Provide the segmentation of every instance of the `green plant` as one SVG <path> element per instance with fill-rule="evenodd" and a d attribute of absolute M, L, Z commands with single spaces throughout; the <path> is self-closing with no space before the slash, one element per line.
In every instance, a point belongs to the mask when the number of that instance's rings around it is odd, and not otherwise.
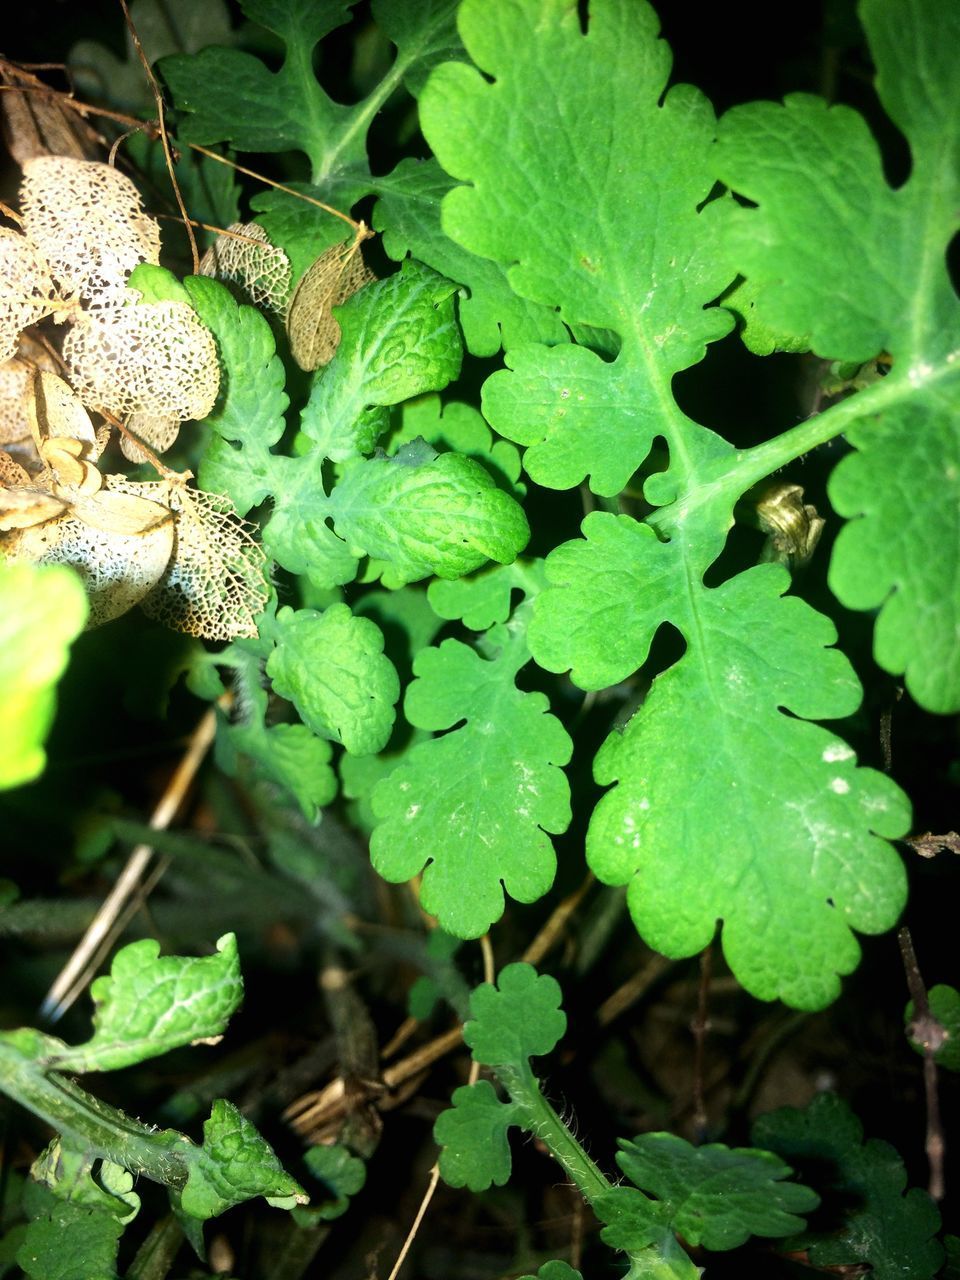
<path fill-rule="evenodd" d="M 252 815 L 235 802 L 224 828 L 262 842 L 269 870 L 248 902 L 239 870 L 180 836 L 156 839 L 189 888 L 210 875 L 240 889 L 220 905 L 260 928 L 273 910 L 340 957 L 364 950 L 355 922 L 375 914 L 355 854 L 366 836 L 373 868 L 390 885 L 416 880 L 417 903 L 444 931 L 407 954 L 461 1018 L 467 1001 L 449 938 L 480 939 L 504 918 L 517 951 L 515 904 L 538 903 L 577 877 L 579 848 L 606 894 L 594 920 L 597 955 L 609 944 L 624 904 L 644 945 L 676 962 L 718 945 L 731 974 L 749 995 L 808 1012 L 828 1008 L 862 957 L 857 936 L 891 931 L 907 903 L 907 870 L 895 844 L 912 830 L 911 804 L 879 746 L 897 680 L 922 713 L 946 717 L 960 710 L 957 652 L 960 329 L 947 255 L 958 224 L 957 10 L 920 0 L 906 14 L 880 0 L 859 7 L 881 106 L 909 147 L 910 175 L 894 185 L 865 116 L 807 93 L 715 111 L 701 90 L 671 81 L 671 53 L 643 0 L 373 0 L 372 63 L 358 62 L 351 104 L 335 99 L 314 72 L 316 48 L 334 47 L 352 6 L 332 0 L 241 0 L 248 27 L 233 29 L 219 6 L 176 53 L 146 0 L 132 9 L 173 109 L 179 187 L 191 215 L 223 229 L 191 271 L 185 240 L 160 263 L 159 235 L 134 188 L 93 161 L 25 160 L 20 228 L 0 239 L 11 287 L 0 327 L 27 407 L 4 437 L 0 517 L 17 626 L 55 652 L 47 664 L 9 650 L 19 762 L 0 761 L 6 786 L 37 775 L 57 658 L 81 624 L 78 605 L 49 617 L 43 583 L 70 564 L 83 578 L 97 623 L 136 606 L 194 639 L 149 642 L 138 678 L 216 705 L 216 761 L 251 791 Z M 693 1276 L 698 1268 L 677 1238 L 716 1253 L 787 1234 L 811 1262 L 901 1264 L 920 1280 L 941 1265 L 937 1212 L 926 1199 L 885 1253 L 875 1229 L 801 1227 L 817 1196 L 789 1178 L 790 1124 L 754 1129 L 755 1150 L 647 1133 L 622 1143 L 618 1163 L 635 1188 L 612 1185 L 547 1102 L 528 1058 L 552 1052 L 565 1028 L 554 979 L 512 966 L 472 994 L 464 1038 L 508 1096 L 483 1079 L 458 1090 L 436 1128 L 445 1180 L 478 1191 L 508 1180 L 510 1125 L 541 1139 L 604 1223 L 603 1241 L 627 1253 L 630 1276 Z M 795 426 L 781 404 L 768 423 L 745 377 L 729 439 L 711 417 L 710 351 L 720 344 L 759 382 L 764 357 L 807 371 L 815 393 Z M 41 1033 L 13 1033 L 1 1087 L 61 1129 L 85 1187 L 91 1159 L 142 1168 L 23 1091 L 78 1055 Z M 73 57 L 91 90 L 129 111 L 136 61 L 85 43 Z M 346 1150 L 368 1157 L 374 1141 L 355 1116 L 326 1175 L 338 1213 L 363 1181 Z M 129 147 L 146 191 L 164 180 L 163 148 L 147 129 Z M 65 326 L 60 369 L 41 368 L 19 335 Z M 342 1033 L 345 1080 L 379 1069 L 359 1033 Z M 296 1211 L 297 1250 L 318 1248 L 329 1212 Z M 210 148 L 282 175 L 242 188 Z M 370 161 L 379 112 L 394 124 L 389 170 Z M 413 102 L 430 157 L 401 156 Z M 137 471 L 102 470 L 111 428 Z M 869 1143 L 853 1180 L 873 1211 Z M 949 1034 L 956 1010 L 938 993 L 933 1007 Z M 367 1027 L 353 1005 L 332 1024 Z M 545 1280 L 569 1274 L 556 1260 L 540 1269 Z M 116 1247 L 116 1205 L 101 1224 Z M 103 849 L 117 828 L 97 814 Z M 408 898 L 394 912 L 414 932 Z"/>

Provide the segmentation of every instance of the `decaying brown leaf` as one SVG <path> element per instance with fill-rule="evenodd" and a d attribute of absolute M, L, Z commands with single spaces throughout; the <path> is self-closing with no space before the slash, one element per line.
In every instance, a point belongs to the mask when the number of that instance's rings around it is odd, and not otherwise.
<path fill-rule="evenodd" d="M 60 104 L 63 95 L 43 83 L 37 76 L 8 60 L 0 58 L 0 83 L 7 87 L 0 95 L 0 112 L 3 118 L 3 135 L 12 158 L 21 166 L 37 156 L 50 155 L 67 156 L 83 160 L 93 160 L 106 146 L 106 142 L 74 109 Z"/>
<path fill-rule="evenodd" d="M 253 537 L 254 528 L 237 515 L 228 498 L 169 482 L 156 482 L 155 487 L 176 515 L 174 552 L 166 572 L 153 593 L 141 603 L 145 613 L 174 629 L 211 640 L 229 640 L 257 635 L 256 619 L 266 605 L 268 594 L 263 550 Z"/>
<path fill-rule="evenodd" d="M 255 222 L 231 224 L 206 252 L 200 264 L 200 274 L 236 283 L 254 305 L 283 315 L 289 298 L 292 274 L 290 261 L 283 249 L 272 244 L 262 226 Z"/>
<path fill-rule="evenodd" d="M 362 287 L 376 278 L 363 261 L 360 245 L 370 234 L 362 222 L 352 240 L 327 249 L 306 271 L 295 289 L 287 311 L 286 326 L 292 354 L 298 365 L 307 372 L 329 364 L 340 342 L 340 326 L 332 314 L 332 308 L 345 301 Z"/>
<path fill-rule="evenodd" d="M 144 211 L 139 194 L 132 181 L 107 164 L 61 156 L 42 156 L 26 161 L 19 196 L 24 229 L 46 263 L 63 296 L 80 298 L 89 308 L 120 307 L 125 300 L 126 282 L 132 270 L 142 262 L 159 263 L 160 239 L 158 223 Z"/>
<path fill-rule="evenodd" d="M 173 420 L 202 419 L 210 413 L 219 391 L 219 365 L 214 337 L 188 304 L 174 300 L 105 309 L 78 317 L 63 342 L 63 356 L 71 383 L 84 404 L 93 409 L 103 409 L 123 420 L 132 414 L 143 414 L 145 418 Z"/>

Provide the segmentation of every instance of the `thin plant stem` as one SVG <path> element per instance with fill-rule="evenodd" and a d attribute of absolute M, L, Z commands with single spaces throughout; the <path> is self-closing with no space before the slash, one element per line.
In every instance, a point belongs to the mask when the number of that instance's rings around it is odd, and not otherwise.
<path fill-rule="evenodd" d="M 177 204 L 184 221 L 191 250 L 194 274 L 199 274 L 199 254 L 195 238 L 175 173 L 174 163 L 165 122 L 163 98 L 156 80 L 144 51 L 135 25 L 132 20 L 126 0 L 119 0 L 120 5 L 136 52 L 144 69 L 156 106 L 159 132 L 167 168 Z"/>
<path fill-rule="evenodd" d="M 946 1039 L 945 1029 L 932 1013 L 926 988 L 918 964 L 910 931 L 906 926 L 898 930 L 898 940 L 913 1007 L 913 1016 L 907 1031 L 910 1037 L 922 1046 L 924 1055 L 924 1082 L 927 1120 L 926 1125 L 925 1146 L 929 1167 L 928 1191 L 932 1199 L 939 1201 L 944 1197 L 945 1189 L 944 1171 L 945 1140 L 940 1112 L 936 1053 Z"/>
<path fill-rule="evenodd" d="M 74 985 L 129 900 L 136 893 L 153 852 L 150 844 L 140 844 L 132 852 L 114 886 L 45 996 L 40 1009 L 41 1016 L 55 1023 L 67 1010 L 83 989 Z M 194 731 L 187 749 L 151 816 L 149 825 L 156 830 L 166 830 L 177 814 L 215 735 L 216 727 L 216 709 L 212 707 L 207 710 Z"/>

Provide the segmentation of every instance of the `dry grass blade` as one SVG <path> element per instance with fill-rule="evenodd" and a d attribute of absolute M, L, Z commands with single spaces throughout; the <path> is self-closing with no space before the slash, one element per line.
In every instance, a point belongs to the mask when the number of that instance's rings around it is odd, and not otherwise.
<path fill-rule="evenodd" d="M 41 1006 L 41 1015 L 54 1022 L 68 1009 L 92 978 L 101 948 L 130 899 L 138 892 L 143 874 L 153 852 L 151 846 L 140 844 L 133 850 L 120 876 L 75 949 L 72 955 L 51 986 Z M 216 710 L 210 707 L 205 713 L 193 734 L 188 749 L 170 780 L 150 819 L 150 826 L 156 830 L 165 830 L 174 818 L 194 777 L 214 738 L 216 727 Z"/>
<path fill-rule="evenodd" d="M 331 311 L 362 287 L 376 278 L 363 261 L 361 243 L 369 234 L 362 223 L 351 241 L 331 247 L 318 257 L 303 275 L 294 292 L 287 312 L 286 325 L 292 353 L 299 366 L 306 371 L 312 371 L 327 364 L 333 357 L 341 338 L 340 327 Z"/>

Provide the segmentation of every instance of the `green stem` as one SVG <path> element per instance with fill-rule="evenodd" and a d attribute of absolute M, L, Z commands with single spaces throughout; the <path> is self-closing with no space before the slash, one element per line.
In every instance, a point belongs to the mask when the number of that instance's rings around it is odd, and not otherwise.
<path fill-rule="evenodd" d="M 520 1064 L 498 1066 L 495 1073 L 523 1114 L 522 1126 L 543 1143 L 590 1204 L 614 1189 L 541 1092 L 539 1083 L 527 1060 Z M 661 1240 L 645 1249 L 626 1253 L 631 1266 L 624 1280 L 697 1280 L 701 1273 L 668 1229 Z"/>
<path fill-rule="evenodd" d="M 524 1113 L 523 1126 L 546 1145 L 552 1156 L 558 1161 L 589 1203 L 612 1190 L 612 1186 L 573 1135 L 541 1092 L 538 1082 L 526 1061 L 521 1065 L 497 1066 L 497 1074 L 513 1101 L 521 1107 Z"/>
<path fill-rule="evenodd" d="M 723 456 L 695 477 L 687 492 L 675 502 L 646 517 L 646 523 L 668 535 L 683 524 L 699 506 L 716 503 L 720 497 L 732 501 L 765 478 L 815 448 L 839 436 L 858 420 L 890 408 L 900 402 L 914 399 L 920 388 L 930 389 L 943 379 L 956 376 L 955 367 L 944 362 L 919 372 L 915 370 L 901 375 L 892 374 L 779 435 L 755 447 Z"/>
<path fill-rule="evenodd" d="M 0 1089 L 61 1133 L 68 1143 L 167 1186 L 183 1188 L 188 1176 L 187 1151 L 194 1146 L 187 1138 L 172 1131 L 155 1131 L 81 1089 L 67 1078 L 43 1068 L 13 1044 L 0 1039 Z"/>

